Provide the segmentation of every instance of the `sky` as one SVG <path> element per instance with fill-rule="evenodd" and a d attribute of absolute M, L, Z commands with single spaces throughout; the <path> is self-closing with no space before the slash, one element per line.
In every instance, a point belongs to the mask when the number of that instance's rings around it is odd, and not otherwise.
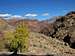
<path fill-rule="evenodd" d="M 22 17 L 35 18 L 39 20 L 43 20 L 51 18 L 54 16 L 62 16 L 71 11 L 74 11 L 75 9 L 75 0 L 0 0 L 0 16 L 9 16 L 20 17 L 24 16 Z"/>

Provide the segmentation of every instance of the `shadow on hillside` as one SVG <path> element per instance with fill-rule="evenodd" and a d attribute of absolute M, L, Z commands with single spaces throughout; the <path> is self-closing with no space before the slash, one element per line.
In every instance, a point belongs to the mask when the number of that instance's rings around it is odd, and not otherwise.
<path fill-rule="evenodd" d="M 0 56 L 55 56 L 53 55 L 19 55 L 21 54 L 13 55 L 14 54 L 9 55 L 5 54 L 1 54 Z"/>

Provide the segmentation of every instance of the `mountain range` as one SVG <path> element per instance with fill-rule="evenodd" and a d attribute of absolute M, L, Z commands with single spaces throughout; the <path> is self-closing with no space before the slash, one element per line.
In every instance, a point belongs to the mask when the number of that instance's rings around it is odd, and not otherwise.
<path fill-rule="evenodd" d="M 66 14 L 67 15 L 54 17 L 51 19 L 43 20 L 41 21 L 33 19 L 24 19 L 22 18 L 21 20 L 21 17 L 17 18 L 18 17 L 12 17 L 12 19 L 5 19 L 2 17 L 0 17 L 0 51 L 4 51 L 3 50 L 7 51 L 3 46 L 4 43 L 3 40 L 5 36 L 6 38 L 5 34 L 9 32 L 14 32 L 17 25 L 18 24 L 20 23 L 18 22 L 24 22 L 25 25 L 27 25 L 30 32 L 29 38 L 30 44 L 29 42 L 30 48 L 29 46 L 29 51 L 26 53 L 24 54 L 29 54 L 42 55 L 46 55 L 61 56 L 75 56 L 75 12 L 73 11 L 70 12 Z"/>

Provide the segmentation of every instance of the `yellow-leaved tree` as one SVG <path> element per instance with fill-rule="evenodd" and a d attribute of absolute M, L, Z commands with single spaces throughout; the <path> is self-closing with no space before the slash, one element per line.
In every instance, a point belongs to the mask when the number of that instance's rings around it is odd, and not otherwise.
<path fill-rule="evenodd" d="M 19 25 L 18 23 L 16 29 L 14 33 L 14 38 L 13 38 L 11 42 L 10 40 L 9 50 L 14 52 L 16 55 L 18 51 L 20 52 L 27 51 L 28 50 L 29 40 L 28 42 L 29 32 L 27 26 L 23 23 L 25 22 L 19 22 Z"/>

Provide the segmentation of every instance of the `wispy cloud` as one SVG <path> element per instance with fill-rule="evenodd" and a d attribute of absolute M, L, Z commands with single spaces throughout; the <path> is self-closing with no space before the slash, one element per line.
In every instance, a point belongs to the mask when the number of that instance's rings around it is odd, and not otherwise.
<path fill-rule="evenodd" d="M 42 16 L 49 16 L 49 13 L 43 13 Z"/>
<path fill-rule="evenodd" d="M 13 15 L 9 18 L 17 18 L 20 19 L 18 18 L 22 19 L 26 18 L 20 15 Z"/>
<path fill-rule="evenodd" d="M 29 13 L 24 16 L 30 17 L 28 16 L 34 17 L 39 16 L 37 14 L 33 14 Z"/>
<path fill-rule="evenodd" d="M 0 17 L 3 17 L 5 19 L 17 18 L 25 19 L 24 18 L 24 17 L 20 15 L 16 15 L 8 14 L 0 14 Z"/>
<path fill-rule="evenodd" d="M 7 17 L 11 16 L 11 14 L 0 14 L 0 17 Z"/>
<path fill-rule="evenodd" d="M 19 18 L 23 16 L 18 15 L 14 15 L 10 17 L 18 17 Z"/>

